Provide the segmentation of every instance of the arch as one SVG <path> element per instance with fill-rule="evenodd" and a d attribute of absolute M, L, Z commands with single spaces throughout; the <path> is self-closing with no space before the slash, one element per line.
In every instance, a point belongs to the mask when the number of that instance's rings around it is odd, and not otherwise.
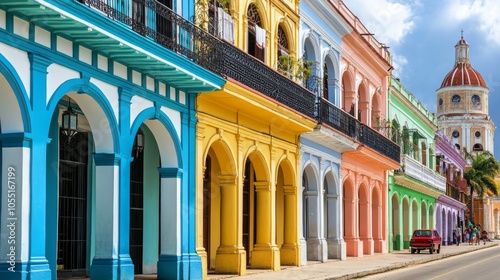
<path fill-rule="evenodd" d="M 328 100 L 334 104 L 338 105 L 339 100 L 338 99 L 337 85 L 339 72 L 338 68 L 338 61 L 336 55 L 330 50 L 325 54 L 323 66 L 323 77 L 322 75 L 323 83 L 322 85 L 323 89 L 323 96 Z"/>
<path fill-rule="evenodd" d="M 369 206 L 370 208 L 370 196 L 369 187 L 364 183 L 359 184 L 358 197 L 359 200 L 358 205 L 359 212 L 358 213 L 358 226 L 359 236 L 362 240 L 367 242 L 363 242 L 363 253 L 370 254 L 370 252 L 367 245 L 370 244 L 366 241 L 371 237 L 369 233 L 370 231 L 370 214 L 369 216 L 370 211 Z"/>
<path fill-rule="evenodd" d="M 259 151 L 257 146 L 253 146 L 248 149 L 248 150 L 245 156 L 244 157 L 245 159 L 249 159 L 252 164 L 255 171 L 257 181 L 269 181 L 270 176 L 269 171 L 267 167 L 268 165 L 265 158 L 260 151 Z M 243 166 L 243 170 L 245 170 L 245 166 Z"/>
<path fill-rule="evenodd" d="M 358 86 L 357 92 L 358 100 L 358 109 L 355 113 L 355 117 L 360 121 L 365 124 L 369 124 L 370 111 L 370 93 L 368 89 L 368 85 L 366 83 L 364 79 Z"/>
<path fill-rule="evenodd" d="M 371 216 L 372 234 L 373 238 L 376 242 L 375 253 L 381 253 L 383 249 L 378 246 L 383 238 L 383 231 L 382 226 L 383 222 L 382 211 L 382 203 L 381 192 L 379 191 L 379 187 L 374 187 L 372 190 L 372 218 Z"/>
<path fill-rule="evenodd" d="M 0 133 L 31 132 L 31 123 L 29 111 L 29 99 L 26 90 L 23 86 L 22 81 L 12 64 L 0 53 L 0 89 L 2 89 L 2 102 L 0 102 Z"/>
<path fill-rule="evenodd" d="M 434 209 L 434 205 L 431 203 L 429 206 L 429 227 L 432 228 L 436 228 L 434 217 L 435 215 Z"/>
<path fill-rule="evenodd" d="M 398 193 L 393 193 L 391 198 L 392 228 L 392 242 L 394 250 L 398 250 L 402 249 L 401 245 L 402 239 L 400 227 L 400 219 L 401 221 L 399 207 L 400 206 L 399 197 Z"/>
<path fill-rule="evenodd" d="M 417 199 L 413 199 L 412 202 L 412 230 L 409 232 L 411 232 L 414 230 L 419 228 L 420 227 L 419 224 L 420 224 L 419 217 L 418 213 L 420 208 L 419 209 Z"/>
<path fill-rule="evenodd" d="M 47 104 L 47 110 L 51 113 L 55 111 L 60 99 L 67 95 L 72 99 L 76 101 L 83 112 L 89 121 L 94 139 L 96 153 L 120 153 L 119 138 L 117 128 L 119 127 L 113 110 L 109 102 L 102 91 L 95 85 L 83 79 L 71 79 L 61 84 L 54 92 Z M 111 137 L 104 137 L 107 133 L 111 133 Z M 86 93 L 79 93 L 84 89 Z"/>
<path fill-rule="evenodd" d="M 341 96 L 342 104 L 344 111 L 349 112 L 353 116 L 355 115 L 356 107 L 356 103 L 355 80 L 355 75 L 351 72 L 350 67 L 344 71 L 342 75 L 341 92 Z"/>
<path fill-rule="evenodd" d="M 408 196 L 404 196 L 402 201 L 403 211 L 402 215 L 403 227 L 403 247 L 404 249 L 409 248 L 410 234 L 411 236 L 409 220 L 410 222 L 410 211 L 409 206 L 410 208 L 409 200 Z"/>
<path fill-rule="evenodd" d="M 330 166 L 325 172 L 323 181 L 324 203 L 324 236 L 329 240 L 334 240 L 339 238 L 340 229 L 339 229 L 341 218 L 339 213 L 340 207 L 338 184 L 337 175 L 334 169 Z M 336 255 L 329 250 L 329 257 L 333 257 Z"/>
<path fill-rule="evenodd" d="M 151 131 L 156 139 L 160 154 L 161 160 L 161 167 L 183 167 L 183 161 L 181 151 L 182 151 L 180 143 L 175 129 L 169 118 L 160 110 L 150 107 L 140 112 L 132 123 L 130 135 L 136 136 L 135 135 L 143 122 Z"/>
<path fill-rule="evenodd" d="M 382 115 L 381 116 L 382 111 L 380 99 L 381 99 L 380 93 L 379 91 L 374 93 L 371 99 L 371 119 L 370 121 L 373 128 L 375 128 L 380 124 Z"/>
<path fill-rule="evenodd" d="M 483 151 L 484 150 L 482 144 L 478 143 L 477 143 L 473 145 L 473 147 L 472 151 L 476 152 L 481 151 Z"/>
<path fill-rule="evenodd" d="M 203 159 L 206 159 L 211 149 L 213 149 L 217 157 L 218 161 L 222 163 L 226 163 L 225 165 L 221 166 L 221 170 L 222 174 L 237 174 L 234 154 L 233 153 L 225 138 L 218 135 L 213 135 L 211 139 L 209 140 L 205 150 L 203 154 Z"/>
<path fill-rule="evenodd" d="M 421 227 L 422 229 L 426 229 L 430 228 L 428 226 L 427 207 L 426 202 L 424 201 L 422 201 L 421 206 Z"/>
<path fill-rule="evenodd" d="M 304 54 L 304 58 L 308 61 L 314 61 L 316 62 L 320 60 L 319 54 L 321 52 L 318 40 L 313 32 L 308 32 L 307 36 L 304 36 L 303 42 Z"/>
<path fill-rule="evenodd" d="M 278 31 L 280 27 L 281 27 L 286 36 L 288 47 L 288 54 L 295 53 L 297 48 L 295 40 L 291 40 L 290 38 L 293 38 L 293 31 L 291 25 L 290 27 L 290 22 L 287 21 L 285 17 L 280 17 L 276 22 L 276 32 L 277 44 L 279 44 Z"/>
<path fill-rule="evenodd" d="M 354 227 L 357 223 L 358 217 L 357 219 L 355 204 L 356 200 L 355 191 L 355 187 L 351 179 L 346 179 L 343 184 L 343 211 L 344 215 L 343 220 L 343 232 L 345 238 L 351 238 L 355 237 L 356 232 Z"/>
<path fill-rule="evenodd" d="M 327 188 L 325 188 L 326 193 L 334 195 L 339 195 L 339 189 L 337 175 L 338 177 L 336 170 L 332 167 L 331 166 L 325 170 L 324 180 L 327 186 Z"/>

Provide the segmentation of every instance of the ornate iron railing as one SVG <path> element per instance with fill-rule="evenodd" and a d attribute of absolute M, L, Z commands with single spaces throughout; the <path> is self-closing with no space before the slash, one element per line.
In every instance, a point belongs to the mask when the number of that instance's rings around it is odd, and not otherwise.
<path fill-rule="evenodd" d="M 317 118 L 319 123 L 323 123 L 328 125 L 339 131 L 349 137 L 353 138 L 357 140 L 360 138 L 361 123 L 354 118 L 346 112 L 328 101 L 320 97 L 318 105 L 318 114 Z"/>
<path fill-rule="evenodd" d="M 213 71 L 220 71 L 218 73 L 231 78 L 295 110 L 311 118 L 315 118 L 315 105 L 316 99 L 315 95 L 311 92 L 272 69 L 256 58 L 246 53 L 234 46 L 228 43 L 224 43 L 221 47 L 223 53 L 222 58 L 224 60 L 222 69 L 215 69 L 209 65 L 207 68 Z"/>
<path fill-rule="evenodd" d="M 401 154 L 401 162 L 402 166 L 400 170 L 395 171 L 396 174 L 401 173 L 405 174 L 421 181 L 441 191 L 446 192 L 446 178 L 440 175 L 435 171 L 409 156 L 405 154 Z"/>
<path fill-rule="evenodd" d="M 357 140 L 361 143 L 384 155 L 385 156 L 398 162 L 400 161 L 400 147 L 395 143 L 371 128 L 361 123 L 349 114 L 323 98 L 320 98 L 318 104 L 318 111 L 317 118 L 319 123 L 323 123 L 328 125 L 339 131 L 347 136 Z"/>
<path fill-rule="evenodd" d="M 134 31 L 179 54 L 184 56 L 199 65 L 219 75 L 231 78 L 311 118 L 315 118 L 315 95 L 306 89 L 270 68 L 259 60 L 228 43 L 220 40 L 176 13 L 164 5 L 154 0 L 131 0 L 131 8 L 118 8 L 102 0 L 78 0 L 82 3 L 103 13 L 108 17 L 131 27 Z M 154 15 L 155 20 L 151 20 L 150 15 Z"/>
<path fill-rule="evenodd" d="M 201 66 L 205 67 L 209 65 L 213 66 L 221 62 L 220 57 L 221 53 L 216 46 L 221 43 L 219 40 L 181 16 L 177 14 L 160 2 L 152 0 L 134 0 L 119 7 L 107 1 L 99 0 L 78 0 L 82 3 L 105 14 L 107 17 L 120 22 L 130 27 L 134 31 L 175 52 L 183 56 Z"/>

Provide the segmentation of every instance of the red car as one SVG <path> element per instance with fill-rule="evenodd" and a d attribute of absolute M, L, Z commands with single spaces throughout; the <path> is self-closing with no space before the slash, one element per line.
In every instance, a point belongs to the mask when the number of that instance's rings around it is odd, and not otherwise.
<path fill-rule="evenodd" d="M 413 255 L 415 252 L 420 253 L 420 251 L 428 249 L 430 254 L 433 254 L 434 250 L 435 252 L 440 253 L 441 242 L 442 240 L 437 231 L 428 229 L 418 229 L 414 231 L 414 232 L 410 241 L 410 250 Z"/>

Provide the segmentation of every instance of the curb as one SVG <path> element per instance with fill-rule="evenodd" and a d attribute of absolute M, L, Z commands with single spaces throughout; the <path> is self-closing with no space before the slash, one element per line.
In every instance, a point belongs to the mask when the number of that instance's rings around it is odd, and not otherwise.
<path fill-rule="evenodd" d="M 495 247 L 500 245 L 498 244 L 491 244 L 478 247 L 471 247 L 465 251 L 436 254 L 432 258 L 419 259 L 405 262 L 398 264 L 391 265 L 386 267 L 371 269 L 364 271 L 348 274 L 336 277 L 332 277 L 324 278 L 324 280 L 342 280 L 359 278 L 371 275 L 387 272 L 398 269 L 405 268 L 411 266 L 430 262 L 451 257 L 476 251 L 480 250 Z"/>

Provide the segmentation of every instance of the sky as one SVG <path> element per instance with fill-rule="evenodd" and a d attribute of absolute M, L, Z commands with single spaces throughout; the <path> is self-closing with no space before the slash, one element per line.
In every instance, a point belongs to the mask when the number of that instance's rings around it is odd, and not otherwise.
<path fill-rule="evenodd" d="M 489 90 L 489 113 L 495 125 L 500 125 L 500 66 L 500 1 L 496 0 L 342 0 L 346 5 L 361 21 L 370 32 L 375 34 L 376 39 L 390 47 L 389 51 L 393 57 L 392 63 L 395 68 L 393 75 L 399 78 L 404 87 L 410 92 L 431 112 L 436 113 L 437 91 L 448 72 L 453 69 L 455 58 L 455 45 L 460 39 L 462 29 L 464 38 L 469 45 L 469 56 L 472 67 L 481 74 Z M 500 127 L 495 130 L 494 147 L 495 158 L 500 159 Z"/>

